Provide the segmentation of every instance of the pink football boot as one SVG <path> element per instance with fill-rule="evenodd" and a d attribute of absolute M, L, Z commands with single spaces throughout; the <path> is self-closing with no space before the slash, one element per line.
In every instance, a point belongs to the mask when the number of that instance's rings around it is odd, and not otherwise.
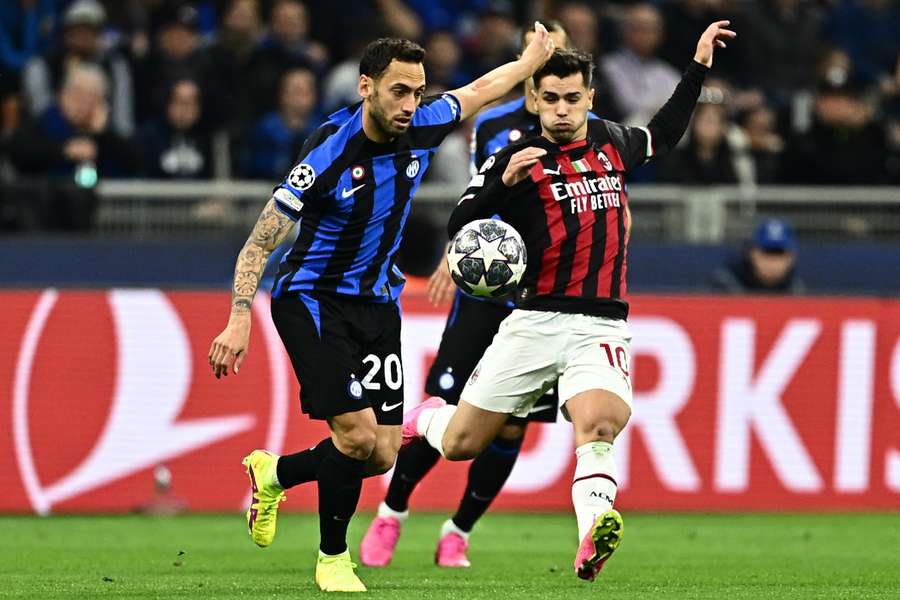
<path fill-rule="evenodd" d="M 389 565 L 400 536 L 401 525 L 399 519 L 392 517 L 375 517 L 365 535 L 360 546 L 360 559 L 363 564 L 370 567 L 383 567 Z"/>
<path fill-rule="evenodd" d="M 418 431 L 418 418 L 423 410 L 432 408 L 436 409 L 446 405 L 445 401 L 439 397 L 433 396 L 423 402 L 404 415 L 402 429 L 402 446 L 406 446 L 417 438 L 422 437 L 423 433 Z"/>
<path fill-rule="evenodd" d="M 598 517 L 578 548 L 574 565 L 577 577 L 589 581 L 593 581 L 608 559 L 616 549 L 620 543 L 623 531 L 623 521 L 621 515 L 613 508 Z"/>
<path fill-rule="evenodd" d="M 466 555 L 468 545 L 466 540 L 460 535 L 456 533 L 448 533 L 439 540 L 436 551 L 435 560 L 436 564 L 441 567 L 458 568 L 463 568 L 470 567 L 471 564 Z"/>

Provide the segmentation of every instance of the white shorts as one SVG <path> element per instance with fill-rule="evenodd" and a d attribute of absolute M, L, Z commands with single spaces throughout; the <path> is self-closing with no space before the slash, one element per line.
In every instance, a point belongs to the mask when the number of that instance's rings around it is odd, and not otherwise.
<path fill-rule="evenodd" d="M 586 315 L 517 309 L 501 323 L 499 330 L 460 394 L 463 400 L 482 409 L 525 417 L 535 402 L 550 387 L 557 385 L 561 405 L 579 393 L 594 389 L 608 390 L 620 397 L 631 407 L 632 403 L 632 390 L 629 372 L 629 345 L 631 338 L 626 321 Z"/>

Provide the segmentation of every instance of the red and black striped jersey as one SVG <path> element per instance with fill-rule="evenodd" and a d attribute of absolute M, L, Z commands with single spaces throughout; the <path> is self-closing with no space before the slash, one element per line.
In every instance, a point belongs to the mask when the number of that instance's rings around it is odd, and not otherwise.
<path fill-rule="evenodd" d="M 600 119 L 590 122 L 587 138 L 567 145 L 557 145 L 542 136 L 509 146 L 488 159 L 470 184 L 451 220 L 460 220 L 459 227 L 470 220 L 495 214 L 518 230 L 525 240 L 528 256 L 528 264 L 517 294 L 517 306 L 525 308 L 579 312 L 619 318 L 627 317 L 626 290 L 628 214 L 624 175 L 626 171 L 652 156 L 652 142 L 648 129 L 628 127 Z M 548 151 L 532 168 L 525 180 L 508 189 L 500 179 L 513 153 L 533 145 Z"/>
<path fill-rule="evenodd" d="M 626 287 L 628 227 L 628 202 L 625 185 L 626 172 L 650 158 L 663 155 L 676 145 L 687 127 L 708 68 L 692 60 L 670 98 L 645 128 L 630 127 L 601 119 L 589 120 L 586 139 L 560 146 L 541 136 L 514 143 L 488 158 L 473 178 L 449 220 L 448 229 L 451 239 L 468 221 L 497 215 L 517 229 L 524 239 L 528 255 L 528 264 L 517 293 L 518 308 L 589 314 L 622 319 L 627 318 Z M 501 180 L 512 154 L 531 146 L 543 147 L 547 152 L 533 167 L 525 179 L 509 188 Z"/>

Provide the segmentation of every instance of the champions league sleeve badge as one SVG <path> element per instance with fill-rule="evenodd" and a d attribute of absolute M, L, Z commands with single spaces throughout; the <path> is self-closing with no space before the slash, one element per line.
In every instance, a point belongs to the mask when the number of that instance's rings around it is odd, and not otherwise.
<path fill-rule="evenodd" d="M 289 185 L 295 189 L 303 191 L 309 189 L 314 184 L 316 177 L 315 170 L 309 164 L 301 163 L 294 167 L 289 174 L 287 179 Z"/>

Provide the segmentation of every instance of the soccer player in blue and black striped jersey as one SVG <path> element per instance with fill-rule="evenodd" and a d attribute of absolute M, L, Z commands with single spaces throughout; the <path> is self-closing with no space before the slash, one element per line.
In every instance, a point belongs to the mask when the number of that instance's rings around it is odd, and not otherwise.
<path fill-rule="evenodd" d="M 237 259 L 229 324 L 213 342 L 208 357 L 216 377 L 238 371 L 246 356 L 250 330 L 250 309 L 267 256 L 283 242 L 299 220 L 299 236 L 284 258 L 272 292 L 272 316 L 300 382 L 302 411 L 328 423 L 332 435 L 309 450 L 282 457 L 257 449 L 243 459 L 251 482 L 252 498 L 246 521 L 252 538 L 260 547 L 268 546 L 274 539 L 277 510 L 287 488 L 314 480 L 318 486 L 321 542 L 315 580 L 324 591 L 366 591 L 353 569 L 346 543 L 347 526 L 356 508 L 364 476 L 386 472 L 393 464 L 400 445 L 403 393 L 398 296 L 404 279 L 393 263 L 413 196 L 438 145 L 455 126 L 526 79 L 550 57 L 554 46 L 544 26 L 536 26 L 537 34 L 518 60 L 502 65 L 468 85 L 436 97 L 425 98 L 424 49 L 406 40 L 383 38 L 368 45 L 360 62 L 359 92 L 362 102 L 334 113 L 304 144 L 298 163 L 274 192 Z"/>

